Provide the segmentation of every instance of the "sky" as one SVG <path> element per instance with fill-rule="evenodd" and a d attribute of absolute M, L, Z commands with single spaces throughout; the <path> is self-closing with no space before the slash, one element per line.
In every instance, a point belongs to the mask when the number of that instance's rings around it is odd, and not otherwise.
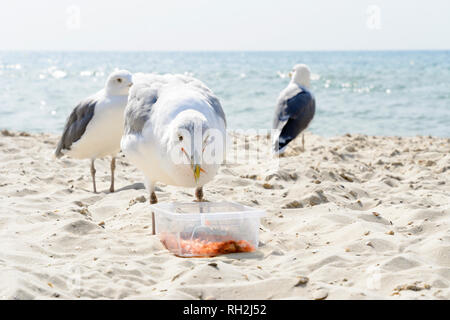
<path fill-rule="evenodd" d="M 104 50 L 137 51 L 198 51 L 223 50 L 227 51 L 338 50 L 450 50 L 450 1 L 446 0 L 317 0 L 313 1 L 295 0 L 136 0 L 48 0 L 30 1 L 18 0 L 10 1 L 0 0 L 0 50 L 72 50 L 91 51 Z"/>

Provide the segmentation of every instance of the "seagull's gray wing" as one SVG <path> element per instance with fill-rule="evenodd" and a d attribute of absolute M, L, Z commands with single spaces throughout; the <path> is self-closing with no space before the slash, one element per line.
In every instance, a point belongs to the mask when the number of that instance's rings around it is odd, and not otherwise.
<path fill-rule="evenodd" d="M 131 90 L 128 103 L 125 112 L 125 119 L 124 130 L 125 134 L 141 134 L 144 126 L 146 122 L 149 118 L 152 107 L 158 100 L 158 90 L 150 87 L 142 86 Z"/>
<path fill-rule="evenodd" d="M 225 124 L 225 128 L 227 125 L 226 118 L 220 102 L 218 98 L 211 94 L 209 94 L 208 97 L 208 101 L 209 103 L 213 108 L 216 114 L 221 118 L 222 118 Z"/>
<path fill-rule="evenodd" d="M 138 73 L 133 76 L 134 84 L 131 88 L 125 113 L 125 121 L 124 134 L 141 134 L 146 122 L 150 117 L 153 106 L 157 101 L 159 97 L 159 92 L 161 88 L 175 81 L 179 81 L 186 84 L 190 84 L 198 88 L 219 117 L 223 119 L 226 125 L 225 114 L 217 97 L 200 81 L 194 78 L 182 75 L 168 75 L 146 74 Z"/>
<path fill-rule="evenodd" d="M 93 117 L 97 101 L 93 99 L 88 99 L 78 104 L 73 110 L 66 122 L 63 133 L 58 143 L 55 153 L 56 157 L 60 158 L 63 154 L 62 150 L 70 150 L 71 145 L 77 141 L 81 138 L 85 131 L 87 126 Z"/>
<path fill-rule="evenodd" d="M 280 150 L 286 146 L 291 141 L 297 137 L 309 124 L 313 118 L 315 113 L 315 100 L 312 94 L 307 90 L 305 88 L 299 87 L 299 92 L 289 98 L 281 97 L 278 102 L 273 124 L 273 128 L 280 130 L 280 134 L 274 145 L 276 151 Z"/>

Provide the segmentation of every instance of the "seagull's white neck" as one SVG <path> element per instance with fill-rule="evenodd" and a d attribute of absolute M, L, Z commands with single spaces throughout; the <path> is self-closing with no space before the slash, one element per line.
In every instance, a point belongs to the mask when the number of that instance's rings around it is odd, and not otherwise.
<path fill-rule="evenodd" d="M 307 89 L 309 89 L 310 85 L 310 79 L 305 77 L 295 77 L 296 75 L 295 73 L 290 82 L 290 84 L 293 84 L 301 86 Z"/>
<path fill-rule="evenodd" d="M 108 86 L 105 89 L 105 94 L 108 96 L 127 96 L 129 92 L 129 88 L 122 88 L 121 90 L 115 89 L 117 88 L 112 88 Z"/>

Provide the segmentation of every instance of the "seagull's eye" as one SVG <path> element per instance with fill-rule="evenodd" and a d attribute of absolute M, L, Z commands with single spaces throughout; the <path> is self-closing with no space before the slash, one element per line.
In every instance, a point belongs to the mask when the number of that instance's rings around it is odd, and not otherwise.
<path fill-rule="evenodd" d="M 179 135 L 178 138 L 178 139 L 180 142 L 183 141 L 183 136 Z"/>
<path fill-rule="evenodd" d="M 119 77 L 117 80 L 118 83 L 121 83 L 122 81 L 121 77 L 120 79 Z"/>

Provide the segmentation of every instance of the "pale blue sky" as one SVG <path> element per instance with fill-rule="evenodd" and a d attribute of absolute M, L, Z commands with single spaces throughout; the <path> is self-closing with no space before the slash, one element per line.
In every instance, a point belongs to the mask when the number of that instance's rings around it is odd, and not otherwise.
<path fill-rule="evenodd" d="M 75 0 L 3 1 L 0 5 L 0 50 L 219 50 L 379 50 L 450 49 L 450 0 L 338 0 L 320 0 L 312 1 L 290 0 L 166 0 L 162 1 L 142 0 Z M 80 13 L 79 26 L 76 17 L 77 7 Z"/>

